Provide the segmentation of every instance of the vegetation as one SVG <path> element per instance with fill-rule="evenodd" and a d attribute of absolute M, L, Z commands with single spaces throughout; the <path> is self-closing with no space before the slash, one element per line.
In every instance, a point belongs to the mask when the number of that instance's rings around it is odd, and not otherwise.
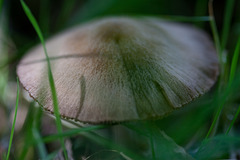
<path fill-rule="evenodd" d="M 240 157 L 240 120 L 239 116 L 240 108 L 240 72 L 239 68 L 240 40 L 240 1 L 229 0 L 217 3 L 205 0 L 190 1 L 190 0 L 169 1 L 146 0 L 104 0 L 100 1 L 94 0 L 70 0 L 52 1 L 44 0 L 36 1 L 0 0 L 0 85 L 0 159 L 52 159 L 57 158 L 64 159 L 154 159 L 236 159 Z M 214 87 L 206 94 L 183 108 L 172 113 L 168 116 L 159 120 L 131 122 L 113 125 L 83 125 L 65 120 L 61 121 L 58 112 L 58 105 L 54 82 L 54 78 L 51 73 L 51 68 L 48 64 L 49 80 L 54 101 L 55 120 L 52 118 L 34 103 L 30 101 L 25 91 L 19 85 L 16 76 L 16 65 L 29 49 L 40 42 L 45 46 L 45 40 L 55 34 L 70 27 L 95 18 L 110 15 L 155 16 L 194 25 L 208 32 L 212 38 L 219 56 L 221 70 L 218 81 Z"/>

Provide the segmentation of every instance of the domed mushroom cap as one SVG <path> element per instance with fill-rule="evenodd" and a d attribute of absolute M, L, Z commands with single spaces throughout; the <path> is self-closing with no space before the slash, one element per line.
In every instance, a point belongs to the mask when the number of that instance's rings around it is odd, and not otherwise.
<path fill-rule="evenodd" d="M 181 107 L 209 90 L 214 83 L 218 74 L 218 63 L 217 56 L 212 44 L 207 35 L 201 31 L 188 25 L 170 22 L 155 18 L 143 18 L 139 19 L 123 17 L 114 17 L 93 21 L 60 34 L 49 40 L 46 45 L 55 82 L 59 104 L 59 111 L 62 116 L 84 122 L 94 123 L 111 122 L 115 122 L 162 117 L 177 108 Z M 17 71 L 20 80 L 23 86 L 35 100 L 47 110 L 53 112 L 53 108 L 49 83 L 47 73 L 47 65 L 43 49 L 40 45 L 30 51 L 22 60 L 18 66 Z"/>

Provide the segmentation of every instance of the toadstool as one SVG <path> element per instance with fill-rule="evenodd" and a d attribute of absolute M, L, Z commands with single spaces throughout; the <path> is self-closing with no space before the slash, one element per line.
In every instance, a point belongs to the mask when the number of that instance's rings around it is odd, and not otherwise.
<path fill-rule="evenodd" d="M 218 73 L 218 62 L 217 55 L 212 43 L 207 35 L 202 31 L 189 25 L 171 22 L 151 17 L 134 18 L 126 17 L 110 17 L 97 20 L 95 20 L 66 31 L 48 40 L 46 44 L 47 49 L 50 60 L 59 102 L 59 109 L 61 116 L 79 121 L 97 124 L 106 122 L 110 123 L 134 120 L 139 120 L 162 117 L 174 110 L 192 101 L 209 90 L 216 81 Z M 42 46 L 39 45 L 28 52 L 25 57 L 21 60 L 17 68 L 17 73 L 23 86 L 36 101 L 48 111 L 53 112 L 53 106 L 51 98 L 51 93 L 47 76 L 47 65 Z"/>

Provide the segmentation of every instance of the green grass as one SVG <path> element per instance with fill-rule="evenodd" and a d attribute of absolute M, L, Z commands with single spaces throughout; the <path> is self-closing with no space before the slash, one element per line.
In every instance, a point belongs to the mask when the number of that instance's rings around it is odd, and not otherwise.
<path fill-rule="evenodd" d="M 219 92 L 222 92 L 222 86 L 224 74 L 225 66 L 225 62 L 222 60 L 224 59 L 223 54 L 223 49 L 225 46 L 226 41 L 227 37 L 227 34 L 229 30 L 229 23 L 230 23 L 232 7 L 234 3 L 234 1 L 230 0 L 231 1 L 227 1 L 226 11 L 224 21 L 223 36 L 222 41 L 222 45 L 220 45 L 220 42 L 218 33 L 216 25 L 214 18 L 214 15 L 211 1 L 209 1 L 209 13 L 212 18 L 211 17 L 210 23 L 213 34 L 214 39 L 216 48 L 218 53 L 219 53 L 220 69 L 221 69 L 219 79 Z M 232 82 L 235 75 L 237 64 L 239 52 L 239 45 L 238 43 L 233 57 L 233 59 L 231 65 L 230 75 L 228 85 L 225 92 L 226 93 L 228 94 L 230 89 L 232 86 Z M 225 102 L 227 98 L 225 98 L 220 102 L 222 103 L 218 103 L 218 108 L 213 121 L 209 130 L 206 136 L 206 138 L 208 138 L 214 129 L 214 128 L 216 124 L 219 119 L 221 113 L 224 107 Z"/>
<path fill-rule="evenodd" d="M 226 134 L 230 134 L 229 133 L 233 126 L 236 120 L 237 119 L 240 112 L 240 106 L 239 106 L 237 111 L 235 115 L 234 116 L 233 120 L 232 120 L 230 125 L 227 131 L 226 130 Z"/>
<path fill-rule="evenodd" d="M 6 159 L 9 160 L 11 148 L 13 139 L 14 132 L 15 126 L 17 115 L 18 106 L 19 102 L 19 82 L 17 77 L 17 88 L 16 101 L 15 112 L 12 126 L 11 133 L 10 137 L 8 150 Z"/>
<path fill-rule="evenodd" d="M 238 3 L 233 0 L 225 1 L 226 5 L 224 11 L 223 26 L 217 26 L 212 7 L 212 2 L 209 6 L 210 14 L 207 14 L 207 6 L 201 0 L 197 0 L 193 5 L 195 9 L 193 16 L 178 15 L 173 12 L 171 14 L 161 13 L 165 6 L 173 1 L 165 2 L 160 2 L 166 4 L 159 7 L 159 13 L 131 12 L 123 13 L 119 7 L 127 6 L 128 3 L 139 2 L 135 7 L 147 6 L 148 1 L 142 0 L 132 0 L 128 2 L 119 0 L 103 0 L 103 8 L 95 4 L 93 0 L 83 2 L 79 4 L 76 0 L 71 2 L 65 1 L 57 6 L 59 12 L 52 12 L 55 6 L 49 1 L 41 1 L 39 15 L 36 16 L 37 12 L 31 2 L 28 2 L 28 6 L 21 0 L 21 4 L 24 11 L 36 32 L 42 44 L 47 61 L 48 67 L 48 77 L 52 95 L 57 132 L 49 135 L 43 135 L 42 130 L 42 123 L 44 112 L 39 108 L 35 108 L 33 104 L 28 106 L 29 110 L 23 127 L 20 132 L 14 132 L 14 127 L 16 119 L 18 103 L 19 99 L 24 101 L 19 91 L 18 79 L 17 82 L 18 90 L 13 124 L 7 154 L 7 158 L 0 155 L 0 158 L 13 159 L 26 160 L 30 154 L 32 159 L 53 159 L 59 153 L 59 149 L 50 152 L 48 145 L 59 142 L 66 159 L 68 158 L 67 151 L 64 143 L 64 139 L 71 140 L 73 153 L 78 157 L 83 157 L 91 159 L 95 159 L 100 156 L 103 159 L 113 159 L 114 156 L 118 155 L 117 159 L 166 159 L 166 157 L 181 159 L 223 159 L 229 158 L 231 153 L 237 153 L 236 151 L 240 146 L 240 140 L 238 137 L 240 131 L 238 127 L 240 110 L 239 99 L 240 77 L 239 73 L 240 33 L 232 32 L 233 24 L 240 23 L 234 18 L 234 7 Z M 133 15 L 138 16 L 150 15 L 174 21 L 185 22 L 195 24 L 205 30 L 209 24 L 219 58 L 221 70 L 218 82 L 214 88 L 207 94 L 189 105 L 171 114 L 167 117 L 156 121 L 150 121 L 132 122 L 115 125 L 103 125 L 77 126 L 77 128 L 69 128 L 63 131 L 58 106 L 57 92 L 55 86 L 44 38 L 58 31 L 80 22 L 89 20 L 94 17 L 117 14 L 117 10 L 122 15 Z M 18 54 L 12 56 L 5 62 L 1 62 L 0 67 L 4 65 L 4 70 L 8 70 L 10 74 L 9 82 L 11 79 L 11 75 L 12 71 L 9 67 L 21 58 L 23 54 L 28 49 L 21 46 L 17 46 Z M 115 136 L 115 127 L 121 127 L 127 133 L 126 140 Z M 6 100 L 0 99 L 0 104 L 6 108 L 7 97 L 5 94 L 10 94 L 10 89 L 5 89 L 4 94 L 0 96 Z M 230 49 L 228 43 L 233 41 L 233 34 L 238 35 L 236 45 Z M 174 6 L 180 6 L 184 8 L 180 2 L 175 2 Z M 24 144 L 19 145 L 20 137 L 23 137 Z M 227 52 L 227 62 L 225 62 L 224 52 Z M 4 137 L 0 130 L 0 138 Z M 229 114 L 232 118 L 230 119 L 226 118 Z M 26 42 L 26 45 L 31 43 L 30 47 L 33 42 Z M 221 33 L 217 30 L 222 28 Z M 35 19 L 33 15 L 40 18 Z M 75 12 L 75 17 L 71 14 Z M 154 3 L 154 0 L 148 0 Z M 143 7 L 138 10 L 144 10 Z M 48 25 L 50 22 L 53 26 Z M 18 145 L 22 148 L 19 150 Z M 171 6 L 167 9 L 171 10 Z M 0 2 L 1 5 L 5 3 Z"/>
<path fill-rule="evenodd" d="M 229 34 L 230 27 L 232 16 L 233 11 L 234 3 L 235 0 L 227 0 L 226 3 L 225 13 L 224 16 L 224 20 L 222 32 L 221 46 L 221 50 L 224 50 L 225 49 L 228 38 L 228 34 Z"/>
<path fill-rule="evenodd" d="M 236 48 L 234 52 L 233 58 L 232 59 L 230 73 L 229 80 L 228 84 L 230 88 L 232 85 L 233 80 L 234 80 L 237 68 L 238 60 L 240 52 L 240 37 L 239 37 Z"/>
<path fill-rule="evenodd" d="M 54 114 L 56 118 L 56 123 L 58 132 L 61 133 L 62 133 L 62 128 L 60 116 L 59 112 L 59 108 L 58 103 L 57 94 L 55 86 L 54 79 L 52 74 L 50 61 L 48 56 L 46 48 L 44 39 L 41 31 L 36 20 L 32 14 L 30 10 L 23 0 L 21 0 L 21 3 L 24 10 L 27 16 L 32 24 L 38 35 L 43 46 L 45 55 L 47 60 L 48 70 L 48 77 L 51 90 L 52 95 L 52 99 L 54 108 Z M 69 159 L 68 158 L 66 150 L 64 143 L 64 139 L 60 139 L 62 146 L 65 158 L 65 159 Z"/>
<path fill-rule="evenodd" d="M 230 88 L 232 87 L 233 81 L 235 77 L 237 66 L 238 59 L 240 52 L 240 37 L 239 37 L 236 48 L 234 52 L 234 54 L 232 60 L 231 66 L 229 79 L 228 86 Z M 228 134 L 237 118 L 239 114 L 240 110 L 240 106 L 239 106 L 237 111 L 227 131 L 226 130 L 226 134 Z"/>

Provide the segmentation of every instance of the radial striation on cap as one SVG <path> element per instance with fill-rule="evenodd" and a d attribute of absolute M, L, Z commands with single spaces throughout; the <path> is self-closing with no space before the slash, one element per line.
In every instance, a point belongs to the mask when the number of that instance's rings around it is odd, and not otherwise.
<path fill-rule="evenodd" d="M 133 120 L 139 120 L 162 117 L 174 110 L 190 102 L 210 89 L 216 81 L 218 73 L 218 62 L 217 55 L 212 43 L 209 38 L 204 32 L 189 25 L 166 21 L 156 18 L 146 17 L 140 18 L 118 17 L 111 17 L 89 22 L 66 31 L 48 40 L 46 44 L 48 55 L 49 55 L 59 103 L 59 108 L 60 114 L 64 117 L 90 123 L 119 122 Z M 53 112 L 53 106 L 51 96 L 51 92 L 48 80 L 48 72 L 46 60 L 42 46 L 39 45 L 28 52 L 25 57 L 21 60 L 17 68 L 17 73 L 23 86 L 36 101 L 48 111 Z"/>

